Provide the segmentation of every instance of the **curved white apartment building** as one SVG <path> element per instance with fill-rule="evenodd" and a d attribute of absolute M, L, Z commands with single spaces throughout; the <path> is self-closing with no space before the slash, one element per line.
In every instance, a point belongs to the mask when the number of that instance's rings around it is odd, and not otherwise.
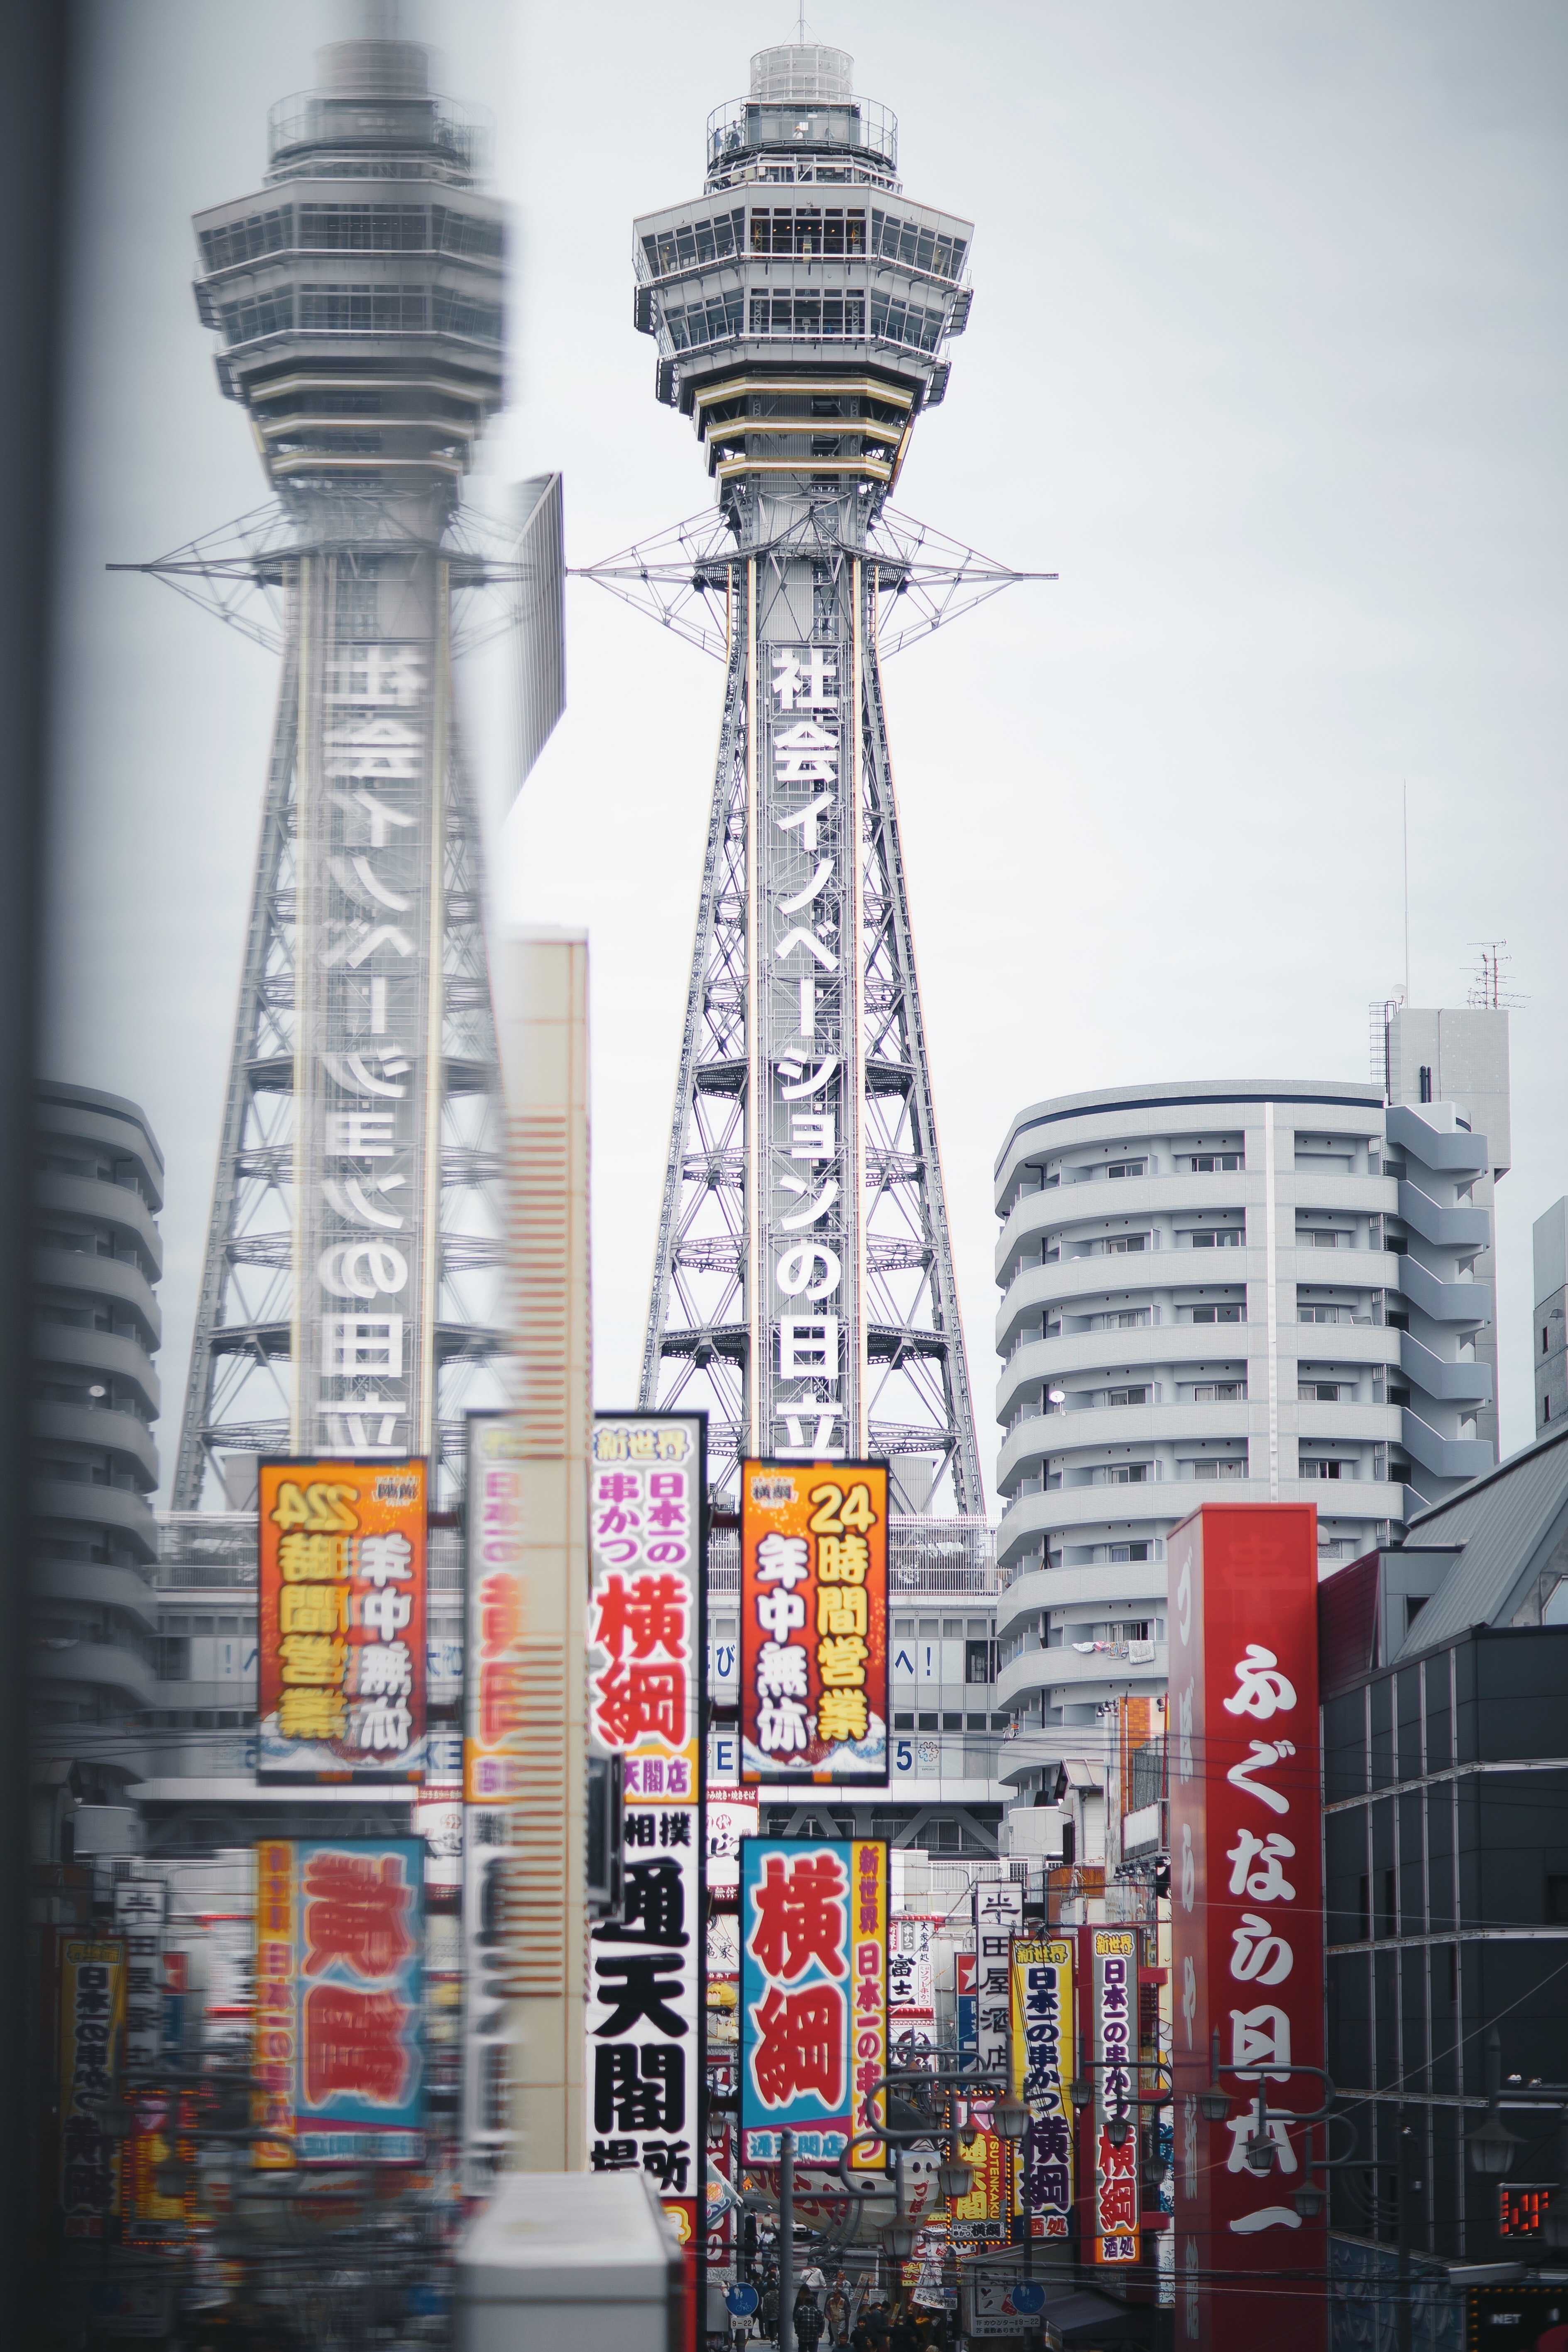
<path fill-rule="evenodd" d="M 1453 1102 L 1386 1107 L 1377 1087 L 1285 1081 L 1150 1086 L 1063 1097 L 1019 1112 L 997 1162 L 1000 1497 L 997 1704 L 1025 1730 L 1088 1724 L 1114 1696 L 1163 1691 L 1166 1668 L 1164 1536 L 1203 1500 L 1315 1502 L 1324 1563 L 1354 1559 L 1496 1459 L 1475 1421 L 1492 1402 L 1492 1370 L 1475 1348 L 1491 1323 L 1491 1286 L 1474 1272 L 1489 1248 L 1489 1149 Z"/>

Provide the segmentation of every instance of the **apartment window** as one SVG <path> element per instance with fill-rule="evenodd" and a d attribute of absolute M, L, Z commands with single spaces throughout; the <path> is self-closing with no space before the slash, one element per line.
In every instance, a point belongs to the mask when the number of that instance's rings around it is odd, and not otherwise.
<path fill-rule="evenodd" d="M 1301 1475 L 1307 1478 L 1335 1480 L 1353 1475 L 1353 1466 L 1351 1463 L 1335 1459 L 1302 1460 L 1300 1465 Z"/>
<path fill-rule="evenodd" d="M 1351 1319 L 1349 1310 L 1331 1305 L 1298 1304 L 1298 1321 L 1303 1324 L 1319 1325 L 1335 1325 Z"/>
<path fill-rule="evenodd" d="M 1152 1479 L 1154 1465 L 1149 1462 L 1108 1465 L 1098 1474 L 1100 1483 L 1114 1485 L 1146 1483 Z"/>
<path fill-rule="evenodd" d="M 962 1712 L 954 1711 L 946 1711 L 942 1716 L 942 1729 L 950 1732 L 957 1731 L 961 1732 L 963 1728 L 963 1716 Z"/>
<path fill-rule="evenodd" d="M 1102 1245 L 1105 1255 L 1140 1254 L 1149 1248 L 1152 1237 L 1145 1233 L 1107 1237 Z"/>
<path fill-rule="evenodd" d="M 1195 1230 L 1185 1236 L 1190 1246 L 1194 1249 L 1233 1247 L 1239 1246 L 1243 1238 L 1242 1229 L 1237 1227 Z"/>
<path fill-rule="evenodd" d="M 1110 1545 L 1108 1549 L 1109 1560 L 1113 1564 L 1131 1563 L 1147 1561 L 1150 1557 L 1150 1544 L 1146 1541 L 1135 1541 Z"/>
<path fill-rule="evenodd" d="M 902 1713 L 895 1712 L 893 1718 L 893 1727 L 896 1731 L 912 1731 L 915 1727 L 915 1718 L 913 1713 Z"/>
<path fill-rule="evenodd" d="M 1106 1393 L 1106 1402 L 1108 1406 L 1142 1405 L 1149 1401 L 1149 1388 L 1145 1385 L 1109 1389 Z"/>
<path fill-rule="evenodd" d="M 1192 1393 L 1192 1400 L 1194 1403 L 1244 1401 L 1247 1393 L 1246 1385 L 1244 1381 L 1226 1381 L 1194 1385 Z"/>
<path fill-rule="evenodd" d="M 969 1684 L 989 1684 L 994 1680 L 994 1645 L 987 1640 L 971 1640 L 965 1643 L 965 1681 Z"/>
<path fill-rule="evenodd" d="M 1299 1384 L 1299 1401 L 1308 1402 L 1338 1402 L 1341 1397 L 1341 1385 L 1334 1382 L 1309 1381 Z"/>
<path fill-rule="evenodd" d="M 1229 1478 L 1239 1478 L 1246 1475 L 1246 1463 L 1240 1458 L 1218 1458 L 1194 1461 L 1189 1465 L 1193 1478 L 1201 1481 L 1210 1481 Z"/>
<path fill-rule="evenodd" d="M 1334 1230 L 1308 1230 L 1298 1234 L 1298 1242 L 1302 1245 L 1318 1248 L 1337 1248 L 1348 1243 L 1351 1237 Z"/>
<path fill-rule="evenodd" d="M 1242 1319 L 1242 1310 L 1239 1303 L 1194 1306 L 1191 1310 L 1191 1321 L 1195 1324 L 1238 1324 Z"/>
<path fill-rule="evenodd" d="M 1242 1164 L 1242 1155 L 1237 1152 L 1194 1155 L 1188 1160 L 1189 1171 L 1194 1173 L 1227 1172 L 1238 1171 Z"/>
<path fill-rule="evenodd" d="M 1108 1179 L 1123 1179 L 1142 1176 L 1146 1173 L 1147 1162 L 1143 1158 L 1108 1164 L 1105 1172 Z"/>
<path fill-rule="evenodd" d="M 920 1713 L 918 1719 L 918 1728 L 923 1732 L 936 1732 L 940 1727 L 938 1715 L 934 1712 Z"/>
<path fill-rule="evenodd" d="M 1153 1638 L 1151 1621 L 1130 1621 L 1121 1629 L 1124 1638 L 1129 1641 L 1146 1641 Z"/>

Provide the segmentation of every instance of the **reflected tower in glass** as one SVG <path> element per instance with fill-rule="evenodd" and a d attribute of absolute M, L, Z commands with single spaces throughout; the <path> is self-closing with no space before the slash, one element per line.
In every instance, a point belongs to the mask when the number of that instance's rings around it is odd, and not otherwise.
<path fill-rule="evenodd" d="M 460 1472 L 463 1408 L 498 1401 L 496 1048 L 481 920 L 479 831 L 452 701 L 454 600 L 485 575 L 458 500 L 478 438 L 502 399 L 503 207 L 482 189 L 488 137 L 481 117 L 431 92 L 426 48 L 399 39 L 356 39 L 321 51 L 317 89 L 272 108 L 263 187 L 198 215 L 197 309 L 219 338 L 218 383 L 247 413 L 275 503 L 188 554 L 208 601 L 220 600 L 223 578 L 268 592 L 280 614 L 282 669 L 174 1497 L 175 1511 L 247 1502 L 259 1454 L 426 1454 L 447 1490 Z"/>

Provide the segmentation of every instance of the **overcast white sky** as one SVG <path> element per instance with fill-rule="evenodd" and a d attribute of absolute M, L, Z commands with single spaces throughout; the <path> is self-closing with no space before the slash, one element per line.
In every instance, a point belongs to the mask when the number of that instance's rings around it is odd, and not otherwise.
<path fill-rule="evenodd" d="M 902 509 L 1059 585 L 1019 588 L 890 666 L 889 711 L 983 1459 L 994 1459 L 991 1166 L 1011 1113 L 1044 1095 L 1138 1079 L 1366 1076 L 1368 1004 L 1402 977 L 1399 792 L 1410 785 L 1413 997 L 1462 1003 L 1479 940 L 1506 937 L 1513 958 L 1514 1169 L 1500 1194 L 1504 1446 L 1531 1434 L 1530 1222 L 1568 1187 L 1563 633 L 1568 348 L 1568 12 L 1546 0 L 837 0 L 811 32 L 854 53 L 858 88 L 897 110 L 906 188 L 975 220 L 974 306 L 945 405 L 920 426 L 898 497 Z M 161 552 L 260 503 L 267 492 L 241 410 L 220 400 L 190 293 L 192 211 L 259 185 L 267 105 L 311 81 L 314 45 L 356 28 L 353 11 L 307 1 L 100 0 L 90 8 L 77 134 L 48 1066 L 143 1103 L 167 1152 L 163 1456 L 172 1463 L 216 1150 L 276 676 L 269 657 L 157 586 L 101 567 Z M 560 10 L 456 0 L 404 16 L 441 51 L 440 87 L 495 110 L 500 186 L 519 206 L 513 406 L 491 432 L 486 467 L 499 478 L 564 470 L 569 559 L 584 562 L 701 508 L 709 496 L 689 426 L 653 400 L 654 346 L 631 331 L 630 219 L 700 188 L 705 113 L 744 88 L 749 51 L 793 34 L 790 12 L 701 0 Z M 720 670 L 583 583 L 569 589 L 569 714 L 491 852 L 498 905 L 508 916 L 587 926 L 592 937 L 596 1391 L 602 1404 L 635 1395 L 719 709 Z"/>

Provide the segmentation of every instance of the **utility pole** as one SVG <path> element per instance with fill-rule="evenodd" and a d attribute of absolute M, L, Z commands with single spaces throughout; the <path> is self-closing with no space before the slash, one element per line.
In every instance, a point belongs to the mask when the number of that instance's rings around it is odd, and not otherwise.
<path fill-rule="evenodd" d="M 780 2134 L 778 2301 L 777 2342 L 779 2352 L 787 2352 L 794 2301 L 794 2182 L 795 2133 L 786 2126 Z"/>

